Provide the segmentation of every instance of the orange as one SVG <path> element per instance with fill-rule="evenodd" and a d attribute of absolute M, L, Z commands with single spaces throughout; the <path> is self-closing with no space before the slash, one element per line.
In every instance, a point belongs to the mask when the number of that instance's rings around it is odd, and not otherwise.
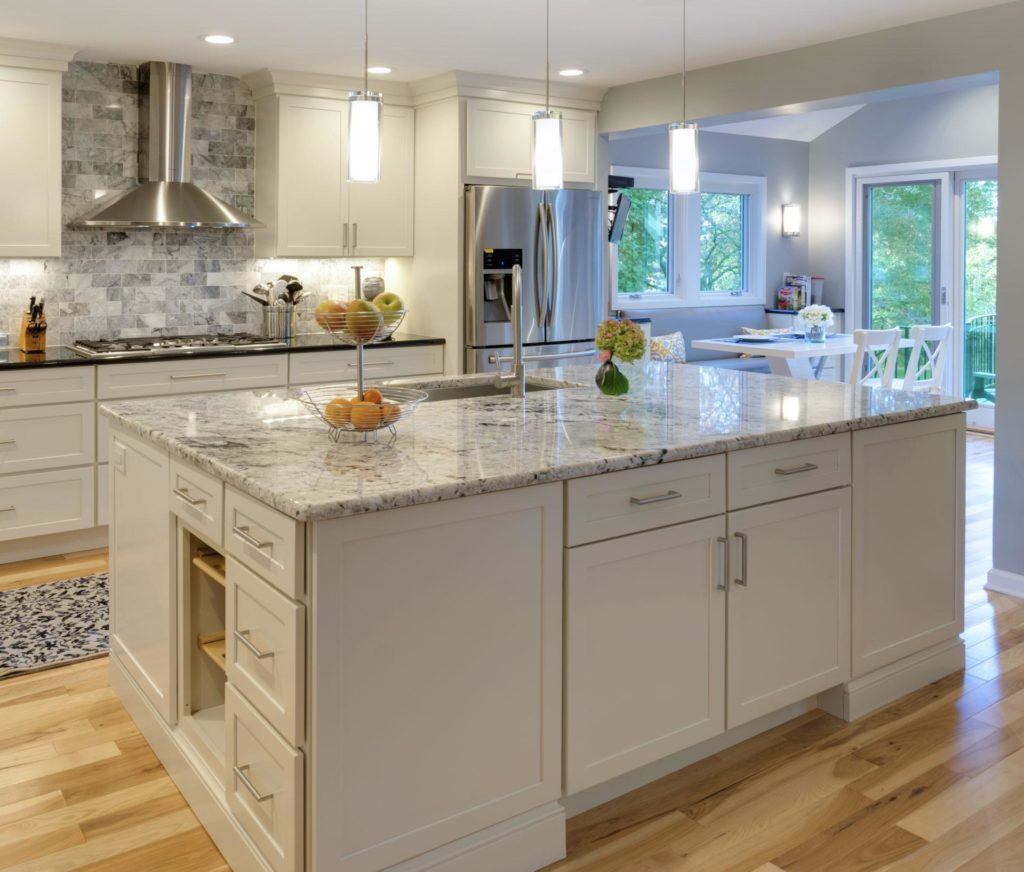
<path fill-rule="evenodd" d="M 348 424 L 351 417 L 351 402 L 347 398 L 339 397 L 335 397 L 328 403 L 324 409 L 324 417 L 331 426 L 340 427 Z"/>
<path fill-rule="evenodd" d="M 364 391 L 362 399 L 367 402 L 378 404 L 383 403 L 383 398 L 381 392 L 374 388 L 370 388 Z"/>
<path fill-rule="evenodd" d="M 397 420 L 401 414 L 401 408 L 398 404 L 392 403 L 383 403 L 380 408 L 381 410 L 381 419 L 383 424 L 388 424 Z"/>
<path fill-rule="evenodd" d="M 363 401 L 351 404 L 351 421 L 353 426 L 359 430 L 375 430 L 380 426 L 381 418 L 381 408 L 377 404 Z"/>

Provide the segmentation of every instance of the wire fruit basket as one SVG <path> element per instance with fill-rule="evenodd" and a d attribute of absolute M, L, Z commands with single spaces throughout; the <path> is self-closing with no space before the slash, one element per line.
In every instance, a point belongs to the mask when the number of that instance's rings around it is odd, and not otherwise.
<path fill-rule="evenodd" d="M 376 343 L 388 339 L 401 324 L 406 314 L 406 309 L 384 311 L 374 308 L 371 303 L 371 309 L 318 315 L 318 323 L 338 341 L 351 346 L 359 346 Z"/>
<path fill-rule="evenodd" d="M 412 413 L 418 404 L 427 398 L 427 393 L 417 389 L 394 386 L 385 386 L 360 390 L 352 384 L 340 384 L 314 388 L 303 391 L 299 399 L 304 406 L 328 425 L 330 438 L 337 443 L 348 434 L 376 435 L 385 430 L 396 436 L 395 424 Z"/>

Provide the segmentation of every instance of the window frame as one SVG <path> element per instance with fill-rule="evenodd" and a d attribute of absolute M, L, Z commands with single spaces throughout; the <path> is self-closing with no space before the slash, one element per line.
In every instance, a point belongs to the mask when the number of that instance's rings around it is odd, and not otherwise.
<path fill-rule="evenodd" d="M 764 304 L 767 299 L 766 272 L 767 225 L 766 218 L 767 179 L 763 176 L 704 172 L 700 174 L 701 193 L 737 194 L 747 196 L 744 226 L 744 287 L 734 292 L 700 293 L 701 259 L 700 255 L 701 197 L 691 195 L 670 195 L 668 267 L 674 286 L 665 294 L 620 292 L 617 286 L 618 270 L 618 246 L 611 246 L 610 279 L 615 308 L 626 309 L 682 308 Z M 613 174 L 633 177 L 636 187 L 668 189 L 668 173 L 666 169 L 617 165 L 610 168 Z"/>

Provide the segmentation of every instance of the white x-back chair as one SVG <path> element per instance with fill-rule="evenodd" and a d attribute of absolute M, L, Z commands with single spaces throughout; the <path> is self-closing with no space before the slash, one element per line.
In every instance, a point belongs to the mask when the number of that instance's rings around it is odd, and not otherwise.
<path fill-rule="evenodd" d="M 943 380 L 946 362 L 952 343 L 953 328 L 951 324 L 934 326 L 928 325 L 913 326 L 910 330 L 910 338 L 913 342 L 905 376 L 901 379 L 894 379 L 892 387 L 910 391 L 927 391 L 938 394 L 943 388 Z"/>
<path fill-rule="evenodd" d="M 883 330 L 855 330 L 853 334 L 856 350 L 850 374 L 850 383 L 885 388 L 892 387 L 901 336 L 900 328 L 892 328 Z"/>

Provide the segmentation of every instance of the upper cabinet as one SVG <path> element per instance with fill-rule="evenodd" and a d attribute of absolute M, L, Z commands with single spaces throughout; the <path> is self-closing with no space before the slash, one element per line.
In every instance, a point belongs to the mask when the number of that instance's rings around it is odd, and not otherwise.
<path fill-rule="evenodd" d="M 6 134 L 0 138 L 0 233 L 0 257 L 48 257 L 61 255 L 61 134 L 62 74 L 75 51 L 67 47 L 0 39 L 0 127 Z"/>
<path fill-rule="evenodd" d="M 533 113 L 544 107 L 517 102 L 475 98 L 466 100 L 466 159 L 465 174 L 467 178 L 511 179 L 529 180 L 531 176 L 532 124 Z M 555 107 L 562 113 L 564 169 L 565 182 L 594 184 L 595 178 L 596 111 Z"/>
<path fill-rule="evenodd" d="M 256 232 L 256 256 L 375 257 L 412 256 L 413 248 L 414 115 L 412 108 L 383 104 L 383 147 L 380 183 L 372 184 L 347 182 L 346 173 L 348 102 L 343 99 L 274 94 L 258 100 L 256 122 L 256 216 L 267 228 Z"/>

